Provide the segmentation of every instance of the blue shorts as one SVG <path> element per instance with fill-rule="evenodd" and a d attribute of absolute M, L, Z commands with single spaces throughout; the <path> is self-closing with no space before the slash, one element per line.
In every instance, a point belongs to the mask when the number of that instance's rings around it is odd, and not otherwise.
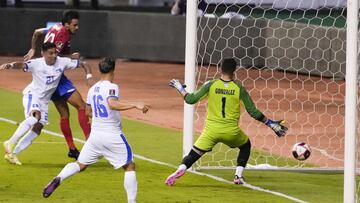
<path fill-rule="evenodd" d="M 69 79 L 63 74 L 61 77 L 60 81 L 56 90 L 53 94 L 51 98 L 51 100 L 55 100 L 64 99 L 66 102 L 68 99 L 72 94 L 72 93 L 76 91 L 76 89 L 75 87 Z"/>

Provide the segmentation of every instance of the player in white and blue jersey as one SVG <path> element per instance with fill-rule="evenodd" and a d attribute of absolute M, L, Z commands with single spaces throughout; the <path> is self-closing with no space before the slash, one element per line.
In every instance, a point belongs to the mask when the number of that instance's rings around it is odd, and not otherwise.
<path fill-rule="evenodd" d="M 71 176 L 83 170 L 88 166 L 96 162 L 102 157 L 108 160 L 115 169 L 119 169 L 121 166 L 125 170 L 124 185 L 127 194 L 128 202 L 131 203 L 136 201 L 137 187 L 137 183 L 135 171 L 135 165 L 131 148 L 122 132 L 120 111 L 136 108 L 144 113 L 148 112 L 149 106 L 142 103 L 130 103 L 119 100 L 119 90 L 118 85 L 112 83 L 114 77 L 115 61 L 109 58 L 104 58 L 99 64 L 99 68 L 101 75 L 101 80 L 91 87 L 88 93 L 87 100 L 87 106 L 86 111 L 88 115 L 92 117 L 92 121 L 91 132 L 89 138 L 86 142 L 81 151 L 77 162 L 67 164 L 57 176 L 44 188 L 43 195 L 45 198 L 49 197 L 62 181 Z"/>
<path fill-rule="evenodd" d="M 52 43 L 44 43 L 42 46 L 42 57 L 24 62 L 16 62 L 4 64 L 0 66 L 0 69 L 7 69 L 11 68 L 18 69 L 23 69 L 24 71 L 32 73 L 32 82 L 23 90 L 23 102 L 25 117 L 26 118 L 19 126 L 11 138 L 4 143 L 5 151 L 5 159 L 14 164 L 21 165 L 16 156 L 18 154 L 29 146 L 32 142 L 40 133 L 42 128 L 48 121 L 48 104 L 59 83 L 61 76 L 66 69 L 73 69 L 79 67 L 79 61 L 64 57 L 57 57 L 56 45 Z M 18 143 L 18 141 L 27 131 L 27 133 Z M 17 143 L 17 144 L 13 151 L 13 146 Z"/>

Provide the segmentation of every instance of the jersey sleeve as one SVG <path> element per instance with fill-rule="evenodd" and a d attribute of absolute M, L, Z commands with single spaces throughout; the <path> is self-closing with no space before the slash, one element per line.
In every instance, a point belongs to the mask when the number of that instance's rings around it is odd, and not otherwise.
<path fill-rule="evenodd" d="M 264 117 L 263 113 L 258 110 L 255 105 L 252 99 L 245 88 L 239 83 L 237 82 L 236 84 L 239 86 L 240 90 L 240 99 L 243 103 L 247 112 L 248 112 L 250 116 L 259 121 L 262 121 Z"/>
<path fill-rule="evenodd" d="M 33 60 L 29 60 L 25 62 L 24 61 L 25 67 L 23 70 L 25 72 L 33 72 L 34 68 L 35 66 L 36 68 L 37 60 L 35 59 L 31 59 Z"/>
<path fill-rule="evenodd" d="M 66 57 L 59 57 L 59 58 L 65 67 L 65 69 L 74 69 L 78 67 L 80 63 L 79 60 L 75 59 L 71 59 Z"/>
<path fill-rule="evenodd" d="M 112 84 L 108 86 L 106 95 L 106 99 L 107 101 L 110 97 L 111 98 L 119 99 L 119 89 L 118 85 L 112 83 Z"/>
<path fill-rule="evenodd" d="M 213 84 L 214 80 L 210 80 L 203 84 L 198 90 L 193 93 L 191 93 L 187 94 L 184 98 L 185 102 L 189 104 L 194 104 L 196 103 L 203 98 L 206 97 L 209 91 L 211 85 Z"/>

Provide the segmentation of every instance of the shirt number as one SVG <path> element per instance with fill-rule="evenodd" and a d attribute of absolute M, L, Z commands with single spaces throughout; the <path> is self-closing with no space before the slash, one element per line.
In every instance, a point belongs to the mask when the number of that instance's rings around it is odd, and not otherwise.
<path fill-rule="evenodd" d="M 222 97 L 222 117 L 225 118 L 225 109 L 226 101 L 226 97 Z"/>
<path fill-rule="evenodd" d="M 46 79 L 46 84 L 51 84 L 54 80 L 54 76 L 47 76 Z"/>
<path fill-rule="evenodd" d="M 101 95 L 94 95 L 93 98 L 94 107 L 94 111 L 95 117 L 106 117 L 104 118 L 108 117 L 108 113 L 105 106 L 102 104 L 103 98 Z"/>

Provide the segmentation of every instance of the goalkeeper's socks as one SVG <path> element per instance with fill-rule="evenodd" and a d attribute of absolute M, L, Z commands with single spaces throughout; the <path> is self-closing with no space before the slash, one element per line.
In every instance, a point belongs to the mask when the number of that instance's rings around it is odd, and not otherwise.
<path fill-rule="evenodd" d="M 62 170 L 58 175 L 59 176 L 56 176 L 61 178 L 61 182 L 67 178 L 79 172 L 80 172 L 80 168 L 79 164 L 75 163 L 77 162 L 71 162 L 73 163 L 68 163 Z"/>
<path fill-rule="evenodd" d="M 27 118 L 22 122 L 21 122 L 17 129 L 9 140 L 10 143 L 12 144 L 16 144 L 21 137 L 22 136 L 29 130 L 30 130 L 33 125 L 39 121 L 35 118 L 36 117 L 31 116 Z"/>
<path fill-rule="evenodd" d="M 124 187 L 127 194 L 128 202 L 129 203 L 135 203 L 136 201 L 137 191 L 137 187 L 136 172 L 134 171 L 126 171 L 124 177 Z"/>
<path fill-rule="evenodd" d="M 239 176 L 237 177 L 242 177 L 242 172 L 243 174 L 244 167 L 240 166 L 237 166 L 236 169 L 235 175 Z"/>

